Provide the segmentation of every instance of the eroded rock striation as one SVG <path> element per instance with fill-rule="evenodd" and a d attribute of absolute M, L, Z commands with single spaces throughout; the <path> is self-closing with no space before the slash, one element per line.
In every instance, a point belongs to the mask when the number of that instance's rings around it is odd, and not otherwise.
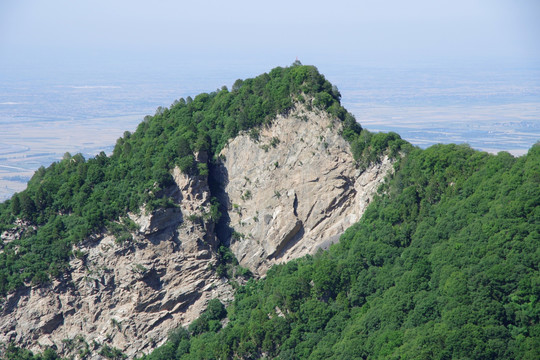
<path fill-rule="evenodd" d="M 219 298 L 225 302 L 232 300 L 233 289 L 226 279 L 217 276 L 211 265 L 216 265 L 219 242 L 214 224 L 208 215 L 212 196 L 218 196 L 228 210 L 225 216 L 228 228 L 235 230 L 226 241 L 240 262 L 258 276 L 263 276 L 270 266 L 326 248 L 336 241 L 346 228 L 358 221 L 388 172 L 392 170 L 392 161 L 386 157 L 362 171 L 355 167 L 349 144 L 341 137 L 342 124 L 324 112 L 310 111 L 303 105 L 299 105 L 286 116 L 279 116 L 268 126 L 238 136 L 229 143 L 219 156 L 220 160 L 211 172 L 221 190 L 219 195 L 211 194 L 207 176 L 186 176 L 176 168 L 173 172 L 174 185 L 164 190 L 179 207 L 128 215 L 139 227 L 132 235 L 133 240 L 120 243 L 109 233 L 97 234 L 76 247 L 75 253 L 79 255 L 70 262 L 71 271 L 48 287 L 26 287 L 7 296 L 0 305 L 0 342 L 16 344 L 38 352 L 51 345 L 64 355 L 79 357 L 86 352 L 97 359 L 100 346 L 107 345 L 120 349 L 131 358 L 150 351 L 164 342 L 170 330 L 180 325 L 187 325 L 203 311 L 211 298 Z M 197 154 L 197 162 L 207 162 L 207 154 Z M 14 232 L 5 234 L 7 242 L 18 234 Z"/>
<path fill-rule="evenodd" d="M 279 116 L 272 125 L 262 129 L 256 138 L 253 134 L 244 134 L 234 138 L 221 153 L 224 159 L 221 173 L 229 206 L 230 225 L 234 230 L 230 247 L 242 265 L 259 275 L 264 275 L 270 266 L 309 254 L 328 247 L 339 239 L 344 230 L 359 220 L 364 211 L 393 165 L 389 158 L 385 157 L 365 170 L 356 170 L 349 143 L 341 137 L 342 124 L 326 113 L 309 111 L 303 106 L 299 106 L 287 116 Z"/>

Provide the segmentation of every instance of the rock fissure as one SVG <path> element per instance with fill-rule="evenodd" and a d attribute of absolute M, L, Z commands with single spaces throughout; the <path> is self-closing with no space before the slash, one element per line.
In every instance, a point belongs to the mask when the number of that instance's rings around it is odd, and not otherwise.
<path fill-rule="evenodd" d="M 302 229 L 303 225 L 301 220 L 297 219 L 293 227 L 289 231 L 285 233 L 282 239 L 281 239 L 273 252 L 268 254 L 268 258 L 273 258 L 277 257 L 276 254 L 280 254 L 280 253 L 298 233 L 301 229 Z"/>

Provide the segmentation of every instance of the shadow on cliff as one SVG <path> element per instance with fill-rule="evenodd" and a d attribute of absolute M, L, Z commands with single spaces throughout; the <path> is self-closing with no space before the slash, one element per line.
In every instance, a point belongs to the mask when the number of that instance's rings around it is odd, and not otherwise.
<path fill-rule="evenodd" d="M 220 219 L 216 225 L 215 232 L 216 230 L 216 235 L 220 243 L 228 247 L 230 244 L 231 237 L 233 230 L 230 226 L 229 206 L 230 200 L 228 195 L 225 190 L 225 188 L 229 181 L 228 171 L 221 161 L 219 161 L 210 164 L 209 171 L 210 175 L 208 179 L 211 195 L 218 199 L 219 205 L 219 210 L 221 213 Z"/>

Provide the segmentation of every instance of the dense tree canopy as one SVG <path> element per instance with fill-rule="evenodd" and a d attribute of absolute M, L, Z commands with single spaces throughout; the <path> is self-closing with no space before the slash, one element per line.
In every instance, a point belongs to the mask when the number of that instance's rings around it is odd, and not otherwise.
<path fill-rule="evenodd" d="M 277 68 L 256 78 L 236 81 L 232 87 L 177 100 L 170 109 L 160 107 L 154 116 L 147 116 L 133 134 L 127 132 L 119 139 L 111 156 L 102 153 L 89 160 L 68 154 L 60 161 L 37 171 L 26 189 L 0 205 L 0 230 L 25 229 L 20 238 L 0 245 L 0 297 L 30 282 L 38 286 L 67 271 L 67 260 L 73 255 L 71 246 L 97 231 L 110 230 L 119 241 L 128 241 L 135 225 L 124 216 L 129 211 L 174 206 L 161 190 L 172 183 L 170 171 L 175 165 L 188 174 L 207 174 L 209 164 L 196 163 L 195 153 L 204 149 L 213 157 L 238 133 L 271 123 L 277 114 L 286 114 L 298 102 L 310 108 L 329 113 L 344 123 L 343 136 L 350 144 L 358 166 L 365 166 L 386 152 L 393 156 L 401 155 L 394 174 L 379 190 L 379 195 L 369 206 L 361 221 L 346 231 L 340 242 L 326 251 L 271 268 L 264 280 L 252 280 L 238 289 L 235 299 L 226 309 L 217 299 L 210 302 L 207 310 L 187 328 L 172 332 L 168 342 L 146 357 L 150 359 L 216 359 L 241 358 L 322 359 L 383 358 L 398 359 L 505 358 L 536 359 L 540 357 L 540 309 L 538 305 L 540 249 L 540 145 L 534 145 L 526 156 L 515 158 L 505 152 L 493 156 L 462 145 L 436 145 L 425 150 L 413 149 L 396 134 L 368 133 L 340 104 L 340 92 L 312 67 L 296 64 L 287 68 Z M 56 359 L 52 349 L 38 356 L 10 345 L 3 355 L 15 359 Z M 103 347 L 101 356 L 123 358 L 118 349 Z M 222 245 L 218 250 L 226 256 L 229 250 Z"/>
<path fill-rule="evenodd" d="M 253 280 L 238 290 L 235 300 L 227 309 L 228 323 L 223 329 L 219 326 L 182 330 L 183 338 L 171 337 L 168 343 L 151 354 L 146 359 L 230 359 L 234 358 L 329 359 L 385 358 L 392 359 L 504 359 L 538 359 L 540 355 L 540 273 L 538 267 L 540 263 L 540 145 L 536 144 L 527 155 L 517 159 L 504 152 L 495 156 L 473 150 L 463 145 L 437 145 L 424 150 L 416 149 L 400 161 L 395 174 L 380 191 L 380 195 L 368 208 L 361 221 L 346 231 L 339 242 L 329 250 L 272 268 L 264 280 Z"/>

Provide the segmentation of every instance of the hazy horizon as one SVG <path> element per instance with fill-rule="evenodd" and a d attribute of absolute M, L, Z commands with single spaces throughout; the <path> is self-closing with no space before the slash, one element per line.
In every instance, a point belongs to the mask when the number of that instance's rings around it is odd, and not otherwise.
<path fill-rule="evenodd" d="M 506 69 L 489 70 L 478 68 L 396 68 L 349 66 L 336 67 L 328 66 L 320 69 L 327 78 L 340 89 L 344 106 L 355 115 L 361 125 L 371 131 L 394 131 L 413 144 L 423 148 L 438 143 L 469 143 L 473 148 L 491 152 L 508 151 L 515 155 L 523 155 L 540 137 L 540 69 Z M 91 73 L 79 72 L 77 77 L 59 78 L 51 75 L 32 80 L 23 80 L 0 83 L 0 125 L 4 131 L 0 144 L 0 201 L 25 188 L 26 183 L 36 169 L 61 159 L 65 152 L 82 153 L 87 159 L 102 151 L 110 153 L 117 139 L 126 131 L 134 131 L 145 115 L 152 115 L 158 106 L 168 107 L 175 99 L 212 91 L 224 85 L 230 87 L 236 79 L 256 76 L 256 65 L 248 68 L 239 65 L 224 69 L 219 67 L 202 72 L 184 72 L 158 77 L 154 74 L 142 73 L 131 79 L 121 75 L 97 78 Z"/>
<path fill-rule="evenodd" d="M 290 63 L 297 55 L 304 63 L 317 64 L 327 63 L 338 65 L 342 63 L 393 66 L 424 64 L 482 63 L 486 65 L 504 63 L 522 64 L 528 66 L 540 64 L 540 2 L 533 0 L 468 0 L 441 1 L 415 0 L 405 2 L 394 0 L 338 0 L 331 3 L 318 0 L 293 2 L 280 0 L 267 4 L 255 3 L 247 0 L 223 2 L 213 0 L 202 3 L 167 0 L 151 3 L 139 0 L 133 1 L 84 1 L 52 0 L 48 2 L 5 0 L 0 4 L 0 48 L 2 68 L 23 77 L 27 72 L 52 70 L 65 75 L 82 70 L 89 69 L 97 74 L 149 67 L 171 68 L 185 66 L 204 69 L 204 63 L 238 64 L 261 63 L 263 69 Z"/>
<path fill-rule="evenodd" d="M 140 1 L 84 1 L 52 0 L 48 2 L 4 0 L 0 4 L 0 122 L 3 129 L 0 146 L 0 200 L 23 188 L 23 182 L 38 167 L 56 160 L 66 151 L 90 154 L 111 148 L 124 130 L 132 130 L 144 115 L 152 114 L 157 106 L 168 106 L 176 99 L 230 85 L 237 79 L 256 76 L 278 66 L 289 66 L 297 57 L 303 64 L 312 64 L 342 91 L 344 106 L 353 113 L 364 127 L 374 131 L 395 131 L 414 144 L 424 147 L 437 142 L 470 142 L 473 147 L 493 152 L 506 150 L 518 155 L 524 152 L 524 144 L 532 145 L 540 127 L 540 2 L 534 0 L 412 1 L 384 0 L 344 1 L 275 1 L 266 5 L 247 1 L 188 3 L 167 0 L 151 3 Z"/>

